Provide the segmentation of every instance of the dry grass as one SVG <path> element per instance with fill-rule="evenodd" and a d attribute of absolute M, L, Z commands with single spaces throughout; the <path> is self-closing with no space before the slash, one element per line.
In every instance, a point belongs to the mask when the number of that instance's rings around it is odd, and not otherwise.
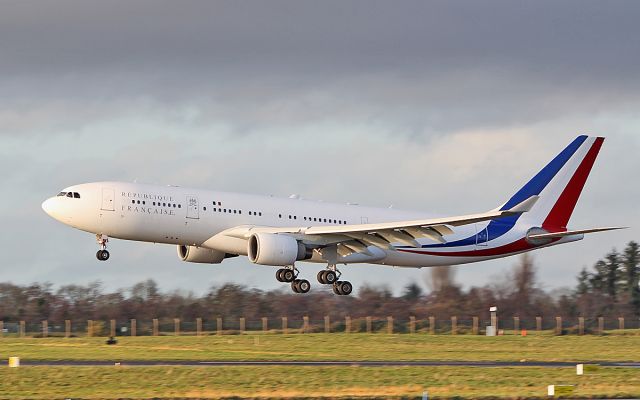
<path fill-rule="evenodd" d="M 0 398 L 25 399 L 84 398 L 88 399 L 197 398 L 217 399 L 234 397 L 287 399 L 296 398 L 420 398 L 425 390 L 432 398 L 545 398 L 547 384 L 575 384 L 577 397 L 640 397 L 640 374 L 636 368 L 605 368 L 592 375 L 577 377 L 573 368 L 545 368 L 523 367 L 500 368 L 406 367 L 380 368 L 374 367 L 116 367 L 23 367 L 16 369 L 0 368 Z"/>
<path fill-rule="evenodd" d="M 252 335 L 189 337 L 122 337 L 116 346 L 106 346 L 104 338 L 50 338 L 42 339 L 28 338 L 24 339 L 0 338 L 0 360 L 16 355 L 29 360 L 310 360 L 314 361 L 331 360 L 414 360 L 511 361 L 640 361 L 640 335 L 610 336 L 517 336 L 489 337 L 465 335 L 452 336 L 365 334 L 304 334 L 300 335 Z"/>

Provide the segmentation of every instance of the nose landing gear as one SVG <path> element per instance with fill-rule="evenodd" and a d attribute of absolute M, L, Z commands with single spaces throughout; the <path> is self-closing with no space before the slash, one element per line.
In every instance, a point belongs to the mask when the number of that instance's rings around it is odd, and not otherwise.
<path fill-rule="evenodd" d="M 96 237 L 97 242 L 100 246 L 100 250 L 97 251 L 96 255 L 97 259 L 101 261 L 105 261 L 109 259 L 110 255 L 108 251 L 106 249 L 108 240 L 108 236 L 107 235 L 97 234 Z"/>

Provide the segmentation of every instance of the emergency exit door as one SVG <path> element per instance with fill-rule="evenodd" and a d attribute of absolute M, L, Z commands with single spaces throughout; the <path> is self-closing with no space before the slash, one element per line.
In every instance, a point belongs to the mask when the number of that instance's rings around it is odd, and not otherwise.
<path fill-rule="evenodd" d="M 199 209 L 198 200 L 196 196 L 192 195 L 187 195 L 186 197 L 187 209 L 187 218 L 194 219 L 199 219 Z"/>
<path fill-rule="evenodd" d="M 115 193 L 114 189 L 110 188 L 102 188 L 102 195 L 101 210 L 110 211 L 114 211 L 114 207 Z"/>

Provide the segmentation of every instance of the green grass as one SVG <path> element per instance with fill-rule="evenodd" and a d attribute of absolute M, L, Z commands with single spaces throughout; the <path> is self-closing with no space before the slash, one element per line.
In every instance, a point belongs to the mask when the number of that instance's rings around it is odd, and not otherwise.
<path fill-rule="evenodd" d="M 294 334 L 290 335 L 249 335 L 186 337 L 122 337 L 116 346 L 107 346 L 104 338 L 28 338 L 22 339 L 0 338 L 0 360 L 5 360 L 10 356 L 18 356 L 26 360 L 314 360 L 395 360 L 528 361 L 640 361 L 640 336 L 513 336 L 489 337 L 466 335 L 451 336 L 366 334 Z"/>
<path fill-rule="evenodd" d="M 604 368 L 593 374 L 577 377 L 573 368 L 544 368 L 522 367 L 503 368 L 403 367 L 385 368 L 365 367 L 111 367 L 23 367 L 15 369 L 0 368 L 0 398 L 25 399 L 84 398 L 88 399 L 195 398 L 388 398 L 421 398 L 423 391 L 428 391 L 430 398 L 545 398 L 547 384 L 576 384 L 575 397 L 640 397 L 640 375 L 637 369 L 623 368 Z"/>
<path fill-rule="evenodd" d="M 467 367 L 311 367 L 271 366 L 195 367 L 180 366 L 163 367 L 22 367 L 14 369 L 0 366 L 0 398 L 23 399 L 85 398 L 91 399 L 141 398 L 313 398 L 420 398 L 424 390 L 433 398 L 545 398 L 547 384 L 577 384 L 574 397 L 640 397 L 640 370 L 631 368 L 600 368 L 597 372 L 580 377 L 575 375 L 575 368 L 501 367 L 489 368 Z M 105 346 L 105 338 L 24 338 L 0 338 L 0 360 L 7 360 L 9 356 L 18 356 L 25 360 L 350 360 L 566 361 L 640 361 L 640 336 L 516 336 L 488 337 L 465 335 L 454 336 L 363 334 L 294 334 L 290 335 L 247 335 L 190 337 L 122 337 L 116 346 Z"/>

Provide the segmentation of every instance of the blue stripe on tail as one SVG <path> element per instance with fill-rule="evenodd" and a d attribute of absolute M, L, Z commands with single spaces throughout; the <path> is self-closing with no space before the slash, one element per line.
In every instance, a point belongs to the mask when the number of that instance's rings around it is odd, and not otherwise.
<path fill-rule="evenodd" d="M 589 136 L 583 135 L 578 137 L 549 163 L 511 198 L 500 210 L 508 210 L 534 195 L 539 195 L 542 191 L 577 151 Z M 515 225 L 521 214 L 490 221 L 488 228 L 488 237 L 486 241 L 490 241 L 502 236 L 511 230 Z M 476 245 L 476 235 L 467 238 L 452 242 L 440 244 L 423 245 L 422 248 L 457 247 L 472 245 Z"/>

